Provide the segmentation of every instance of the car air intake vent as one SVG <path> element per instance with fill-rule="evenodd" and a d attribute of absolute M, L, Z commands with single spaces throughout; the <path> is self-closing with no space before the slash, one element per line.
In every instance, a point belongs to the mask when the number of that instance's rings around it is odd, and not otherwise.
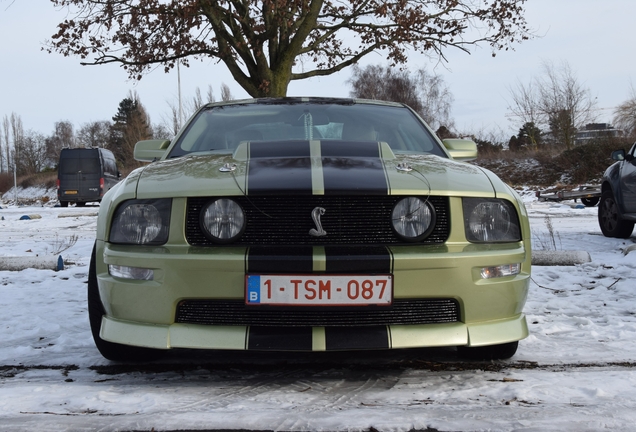
<path fill-rule="evenodd" d="M 391 213 L 395 204 L 402 196 L 352 196 L 309 195 L 305 196 L 269 196 L 233 197 L 242 207 L 246 213 L 247 223 L 245 231 L 240 240 L 232 245 L 285 245 L 398 244 L 403 243 L 393 232 L 391 224 Z M 200 246 L 214 245 L 203 233 L 199 222 L 201 210 L 213 197 L 188 198 L 187 211 L 186 239 L 191 245 Z M 430 235 L 419 244 L 440 244 L 445 242 L 450 232 L 450 220 L 448 197 L 428 197 L 429 202 L 434 206 L 436 213 L 436 226 Z M 317 207 L 323 207 L 325 211 L 321 218 L 322 227 L 328 234 L 319 238 L 309 235 L 309 231 L 316 228 L 311 212 Z"/>
<path fill-rule="evenodd" d="M 318 326 L 323 327 L 342 326 L 412 325 L 459 322 L 460 310 L 458 302 L 453 299 L 423 299 L 395 300 L 391 307 L 290 307 L 246 306 L 243 301 L 191 299 L 182 301 L 177 305 L 176 323 L 213 325 L 264 326 L 292 327 L 301 326 Z"/>

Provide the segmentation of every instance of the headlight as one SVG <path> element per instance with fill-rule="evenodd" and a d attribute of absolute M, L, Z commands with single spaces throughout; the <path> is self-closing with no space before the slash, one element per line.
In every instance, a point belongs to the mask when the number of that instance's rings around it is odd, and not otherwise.
<path fill-rule="evenodd" d="M 233 200 L 224 198 L 220 198 L 212 201 L 202 208 L 200 220 L 203 231 L 210 240 L 219 243 L 229 243 L 235 241 L 242 235 L 245 228 L 245 215 L 243 210 L 239 204 Z"/>
<path fill-rule="evenodd" d="M 421 240 L 430 234 L 434 227 L 435 223 L 435 211 L 429 202 L 416 197 L 408 197 L 398 201 L 392 211 L 392 226 L 398 236 L 405 241 L 413 242 Z"/>
<path fill-rule="evenodd" d="M 115 212 L 111 227 L 109 240 L 111 243 L 126 244 L 149 245 L 160 245 L 167 242 L 170 222 L 171 199 L 156 199 L 154 200 L 132 200 L 122 203 Z"/>
<path fill-rule="evenodd" d="M 519 221 L 515 207 L 511 202 L 504 200 L 496 199 L 474 198 L 463 198 L 463 207 L 466 237 L 468 241 L 478 243 L 503 242 L 514 242 L 521 241 Z"/>

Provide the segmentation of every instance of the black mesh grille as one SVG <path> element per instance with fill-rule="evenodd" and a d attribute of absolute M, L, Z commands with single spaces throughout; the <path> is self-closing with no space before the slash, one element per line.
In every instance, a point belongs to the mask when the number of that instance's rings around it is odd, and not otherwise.
<path fill-rule="evenodd" d="M 306 196 L 271 196 L 233 197 L 244 209 L 247 219 L 246 229 L 240 240 L 232 245 L 296 245 L 361 244 L 398 244 L 402 242 L 394 233 L 391 226 L 391 213 L 394 205 L 402 196 L 324 196 L 308 195 Z M 186 234 L 186 239 L 191 245 L 205 246 L 214 244 L 202 232 L 199 222 L 201 210 L 211 197 L 188 198 Z M 429 202 L 434 206 L 436 213 L 436 224 L 434 230 L 421 244 L 439 244 L 446 241 L 450 230 L 448 197 L 428 197 Z M 322 207 L 327 210 L 321 218 L 322 226 L 327 233 L 325 237 L 313 237 L 308 234 L 315 225 L 311 217 L 312 210 L 317 207 Z"/>
<path fill-rule="evenodd" d="M 183 300 L 177 305 L 176 323 L 214 325 L 269 326 L 287 327 L 306 326 L 320 326 L 324 327 L 341 326 L 411 325 L 459 322 L 460 316 L 459 303 L 453 299 L 415 299 L 413 300 L 396 300 L 391 307 L 354 307 L 344 308 L 290 307 L 246 306 L 243 301 L 193 300 Z"/>

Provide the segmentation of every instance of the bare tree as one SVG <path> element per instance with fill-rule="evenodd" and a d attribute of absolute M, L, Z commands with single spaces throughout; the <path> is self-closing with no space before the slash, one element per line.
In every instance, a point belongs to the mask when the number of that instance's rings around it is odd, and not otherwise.
<path fill-rule="evenodd" d="M 434 129 L 444 126 L 449 129 L 454 125 L 451 116 L 451 108 L 453 97 L 449 89 L 445 84 L 441 76 L 429 73 L 424 67 L 412 74 L 407 71 L 376 65 L 371 65 L 363 68 L 354 65 L 352 78 L 348 81 L 354 89 L 350 93 L 352 97 L 391 101 L 404 103 L 416 111 Z"/>
<path fill-rule="evenodd" d="M 517 82 L 516 87 L 510 90 L 511 97 L 513 102 L 509 109 L 514 117 L 520 120 L 523 125 L 540 125 L 545 116 L 540 108 L 539 95 L 535 89 L 535 85 L 533 81 L 527 84 Z M 541 131 L 538 127 L 533 127 L 528 129 L 527 137 L 529 142 L 529 148 L 536 149 L 538 144 Z M 516 147 L 516 141 L 512 147 Z M 519 147 L 523 144 L 518 143 Z"/>
<path fill-rule="evenodd" d="M 174 137 L 179 131 L 182 125 L 182 121 L 179 108 L 177 104 L 168 101 L 168 104 L 170 111 L 169 117 L 166 120 L 165 116 L 161 125 L 162 130 L 168 131 L 169 136 Z"/>
<path fill-rule="evenodd" d="M 57 121 L 54 126 L 54 130 L 53 134 L 45 139 L 47 165 L 53 166 L 58 162 L 61 149 L 65 147 L 75 147 L 75 140 L 74 129 L 72 123 L 68 121 Z"/>
<path fill-rule="evenodd" d="M 212 103 L 216 101 L 213 90 L 212 86 L 208 84 L 208 88 L 206 94 L 206 99 L 204 100 L 202 96 L 200 88 L 196 86 L 195 94 L 192 98 L 186 105 L 185 118 L 189 118 L 192 114 L 198 110 L 207 103 Z"/>
<path fill-rule="evenodd" d="M 5 116 L 5 129 L 9 131 L 6 142 L 8 146 L 7 151 L 8 159 L 8 166 L 10 171 L 15 171 L 19 174 L 18 166 L 21 155 L 20 151 L 23 145 L 24 137 L 24 130 L 21 117 L 17 113 L 12 113 L 7 119 Z"/>
<path fill-rule="evenodd" d="M 619 129 L 621 129 L 632 138 L 636 135 L 636 89 L 631 85 L 631 91 L 630 98 L 618 106 L 614 111 L 614 125 Z"/>
<path fill-rule="evenodd" d="M 172 140 L 175 135 L 170 128 L 167 127 L 165 123 L 158 124 L 152 125 L 152 139 L 163 139 Z"/>
<path fill-rule="evenodd" d="M 518 82 L 516 88 L 511 88 L 512 104 L 509 108 L 514 115 L 519 116 L 524 124 L 533 123 L 539 128 L 549 129 L 553 140 L 569 149 L 573 147 L 577 130 L 583 128 L 586 124 L 594 121 L 596 102 L 588 88 L 584 87 L 571 69 L 568 63 L 564 61 L 558 68 L 552 62 L 543 62 L 542 67 L 542 75 L 535 77 L 531 83 L 527 85 Z M 536 137 L 529 137 L 532 141 L 536 146 Z"/>
<path fill-rule="evenodd" d="M 77 143 L 79 147 L 89 148 L 96 147 L 105 148 L 109 146 L 110 140 L 111 122 L 107 121 L 96 121 L 83 124 L 78 131 L 77 136 Z"/>
<path fill-rule="evenodd" d="M 135 80 L 159 65 L 167 72 L 179 64 L 187 66 L 191 60 L 215 59 L 223 63 L 236 81 L 251 97 L 285 96 L 290 81 L 333 74 L 353 64 L 372 52 L 382 51 L 393 64 L 405 64 L 412 50 L 445 60 L 444 51 L 455 48 L 468 52 L 474 45 L 489 44 L 494 52 L 505 49 L 531 36 L 524 17 L 524 0 L 403 0 L 399 1 L 363 0 L 233 0 L 215 1 L 147 0 L 110 1 L 98 0 L 51 0 L 56 7 L 69 9 L 69 18 L 59 24 L 57 32 L 48 43 L 48 50 L 68 56 L 80 56 L 84 65 L 121 64 Z"/>
<path fill-rule="evenodd" d="M 564 143 L 569 150 L 573 146 L 576 133 L 579 128 L 583 128 L 586 124 L 595 120 L 595 112 L 596 100 L 592 96 L 590 90 L 580 83 L 567 62 L 563 62 L 558 69 L 551 63 L 543 63 L 544 77 L 539 82 L 540 108 L 548 117 L 551 132 L 557 140 Z"/>
<path fill-rule="evenodd" d="M 221 100 L 224 101 L 230 101 L 234 99 L 234 98 L 228 85 L 224 83 L 221 86 Z"/>
<path fill-rule="evenodd" d="M 418 87 L 422 108 L 421 115 L 432 127 L 445 126 L 451 129 L 454 123 L 451 117 L 451 109 L 454 98 L 449 88 L 444 82 L 443 78 L 440 75 L 432 74 L 422 67 L 417 71 L 418 79 Z"/>
<path fill-rule="evenodd" d="M 8 172 L 10 165 L 10 133 L 9 120 L 7 116 L 5 115 L 0 126 L 0 154 L 2 154 L 2 158 L 0 161 L 0 172 Z"/>
<path fill-rule="evenodd" d="M 15 142 L 15 148 L 16 158 L 15 156 L 16 172 L 19 175 L 28 175 L 40 172 L 45 166 L 47 158 L 45 141 L 45 137 L 41 134 L 30 130 L 22 135 L 20 139 Z"/>
<path fill-rule="evenodd" d="M 170 136 L 175 136 L 178 132 L 183 124 L 183 119 L 179 118 L 182 116 L 186 119 L 190 117 L 199 109 L 204 105 L 208 103 L 212 103 L 216 101 L 212 86 L 209 84 L 206 94 L 206 99 L 204 100 L 199 86 L 195 90 L 195 94 L 190 100 L 186 100 L 185 104 L 179 110 L 178 102 L 168 102 L 170 113 L 168 119 L 164 118 L 163 123 L 153 128 L 163 137 Z M 228 101 L 233 99 L 229 86 L 224 83 L 221 86 L 221 97 L 223 101 Z"/>

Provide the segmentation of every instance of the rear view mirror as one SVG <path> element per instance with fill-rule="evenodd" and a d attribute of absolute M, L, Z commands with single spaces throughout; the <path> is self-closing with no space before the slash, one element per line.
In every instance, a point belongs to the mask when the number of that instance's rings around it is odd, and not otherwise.
<path fill-rule="evenodd" d="M 626 159 L 626 154 L 624 149 L 620 149 L 620 150 L 613 151 L 611 155 L 611 158 L 616 161 L 622 161 Z"/>

